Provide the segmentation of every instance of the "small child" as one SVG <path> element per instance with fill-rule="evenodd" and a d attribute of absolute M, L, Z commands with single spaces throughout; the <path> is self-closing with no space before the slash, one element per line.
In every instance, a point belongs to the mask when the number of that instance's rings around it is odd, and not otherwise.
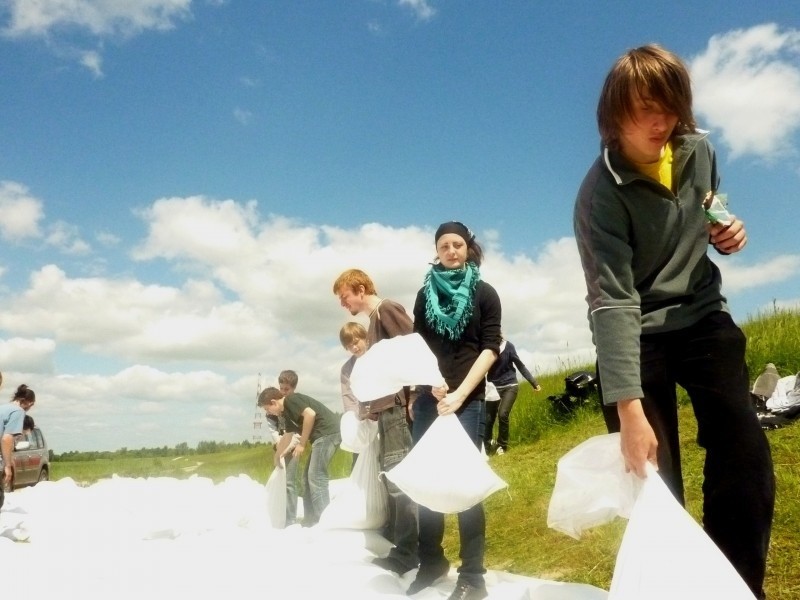
<path fill-rule="evenodd" d="M 359 410 L 358 400 L 354 395 L 350 386 L 350 376 L 354 367 L 356 360 L 365 354 L 368 346 L 367 337 L 367 330 L 360 324 L 356 322 L 348 322 L 341 328 L 339 336 L 341 344 L 348 351 L 353 355 L 342 365 L 340 378 L 343 406 L 345 412 L 355 412 L 358 416 Z"/>

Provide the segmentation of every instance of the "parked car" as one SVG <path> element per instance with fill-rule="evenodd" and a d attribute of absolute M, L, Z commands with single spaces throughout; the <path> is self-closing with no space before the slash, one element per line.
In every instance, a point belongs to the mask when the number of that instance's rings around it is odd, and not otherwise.
<path fill-rule="evenodd" d="M 12 480 L 6 487 L 6 492 L 22 487 L 35 484 L 49 479 L 49 450 L 43 434 L 37 426 L 26 432 L 17 439 L 13 455 L 13 473 Z M 4 465 L 0 456 L 0 468 Z"/>

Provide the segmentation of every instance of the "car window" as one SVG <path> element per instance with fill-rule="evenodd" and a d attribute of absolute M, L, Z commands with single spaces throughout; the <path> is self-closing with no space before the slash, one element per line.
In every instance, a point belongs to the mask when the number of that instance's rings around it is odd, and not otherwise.
<path fill-rule="evenodd" d="M 44 442 L 42 434 L 40 430 L 39 429 L 35 429 L 33 433 L 35 434 L 36 440 L 37 448 L 44 448 Z"/>
<path fill-rule="evenodd" d="M 35 430 L 29 431 L 24 433 L 24 439 L 30 443 L 29 449 L 38 449 L 40 446 Z"/>

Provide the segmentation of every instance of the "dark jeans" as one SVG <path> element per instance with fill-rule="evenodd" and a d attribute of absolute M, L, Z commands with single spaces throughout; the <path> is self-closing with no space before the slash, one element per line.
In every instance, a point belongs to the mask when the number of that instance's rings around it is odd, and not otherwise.
<path fill-rule="evenodd" d="M 510 426 L 510 413 L 517 398 L 519 387 L 517 384 L 496 388 L 501 400 L 486 402 L 486 423 L 484 433 L 484 444 L 487 452 L 490 452 L 494 424 L 497 417 L 498 420 L 498 428 L 497 447 L 502 448 L 504 451 L 508 449 L 508 445 Z"/>
<path fill-rule="evenodd" d="M 388 540 L 394 544 L 388 555 L 410 569 L 418 567 L 418 520 L 417 505 L 392 482 L 382 476 L 388 495 L 388 518 L 384 534 Z M 406 418 L 406 408 L 401 405 L 381 412 L 378 422 L 380 439 L 379 458 L 381 471 L 388 471 L 399 463 L 409 453 L 412 443 L 411 435 Z"/>
<path fill-rule="evenodd" d="M 744 359 L 746 342 L 744 335 L 727 313 L 715 312 L 688 328 L 676 331 L 641 336 L 641 375 L 644 394 L 643 404 L 644 412 L 657 437 L 659 473 L 682 505 L 684 500 L 678 431 L 676 384 L 681 385 L 689 395 L 698 425 L 697 443 L 705 449 L 703 523 L 706 532 L 727 557 L 757 597 L 761 597 L 774 508 L 775 484 L 770 448 L 749 396 L 749 377 Z M 619 431 L 619 418 L 615 406 L 603 406 L 608 431 Z"/>
<path fill-rule="evenodd" d="M 461 565 L 458 570 L 460 580 L 481 587 L 485 585 L 483 575 L 486 571 L 483 564 L 485 545 L 485 515 L 482 502 L 457 515 L 459 531 Z M 445 559 L 442 543 L 445 528 L 444 515 L 419 505 L 419 546 L 420 568 L 427 566 L 435 568 Z M 480 449 L 484 427 L 484 401 L 473 400 L 460 408 L 457 414 L 459 421 L 475 444 Z M 414 418 L 412 433 L 414 443 L 418 442 L 438 416 L 435 398 L 428 393 L 421 393 L 414 405 Z"/>

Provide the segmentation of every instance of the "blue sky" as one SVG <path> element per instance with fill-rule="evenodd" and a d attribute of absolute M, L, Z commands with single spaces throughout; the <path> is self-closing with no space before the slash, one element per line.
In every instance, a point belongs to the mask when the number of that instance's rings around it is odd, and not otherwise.
<path fill-rule="evenodd" d="M 800 165 L 800 15 L 790 3 L 767 1 L 731 9 L 728 2 L 471 2 L 437 0 L 225 1 L 0 0 L 0 364 L 8 397 L 21 382 L 35 388 L 39 401 L 33 412 L 56 450 L 130 448 L 252 438 L 256 386 L 273 384 L 280 369 L 293 368 L 300 374 L 300 389 L 338 408 L 338 370 L 347 356 L 338 344 L 338 329 L 347 319 L 330 288 L 339 271 L 355 265 L 371 273 L 381 294 L 410 308 L 433 253 L 433 231 L 440 222 L 457 218 L 470 226 L 488 251 L 483 276 L 498 289 L 504 306 L 504 330 L 531 369 L 540 372 L 593 360 L 571 220 L 575 192 L 600 147 L 593 114 L 603 77 L 616 57 L 629 48 L 656 41 L 679 53 L 692 68 L 698 123 L 711 132 L 732 211 L 744 220 L 751 241 L 741 254 L 719 260 L 734 315 L 741 320 L 771 307 L 800 305 L 800 255 L 796 238 Z"/>

